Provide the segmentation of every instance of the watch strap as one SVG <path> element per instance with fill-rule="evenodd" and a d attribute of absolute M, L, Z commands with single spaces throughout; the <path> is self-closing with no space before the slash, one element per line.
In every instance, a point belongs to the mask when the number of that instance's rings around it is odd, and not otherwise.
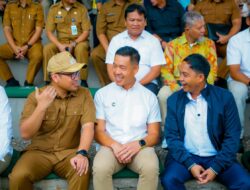
<path fill-rule="evenodd" d="M 32 46 L 32 45 L 28 43 L 26 44 L 28 48 L 29 50 Z"/>
<path fill-rule="evenodd" d="M 85 157 L 88 157 L 88 152 L 85 150 L 84 149 L 77 151 L 76 154 L 79 154 Z"/>

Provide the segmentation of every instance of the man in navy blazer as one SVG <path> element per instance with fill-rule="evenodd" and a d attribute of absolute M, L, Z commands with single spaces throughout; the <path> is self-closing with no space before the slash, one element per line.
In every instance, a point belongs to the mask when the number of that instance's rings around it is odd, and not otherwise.
<path fill-rule="evenodd" d="M 221 88 L 207 84 L 206 80 L 210 70 L 209 62 L 202 56 L 198 54 L 192 54 L 184 59 L 179 67 L 180 73 L 180 81 L 182 85 L 182 89 L 171 96 L 167 102 L 167 108 L 168 112 L 165 124 L 165 135 L 169 149 L 169 153 L 166 160 L 165 170 L 161 177 L 162 183 L 165 190 L 180 190 L 185 189 L 184 182 L 190 179 L 195 178 L 199 184 L 205 184 L 216 179 L 229 189 L 250 190 L 250 175 L 236 162 L 236 154 L 239 146 L 241 127 L 239 117 L 234 99 L 230 92 Z"/>

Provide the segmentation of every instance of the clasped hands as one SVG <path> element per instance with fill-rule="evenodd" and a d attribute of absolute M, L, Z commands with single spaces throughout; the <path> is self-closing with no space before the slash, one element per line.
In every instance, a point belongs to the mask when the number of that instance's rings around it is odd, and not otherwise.
<path fill-rule="evenodd" d="M 201 166 L 197 164 L 193 166 L 192 166 L 191 170 L 190 170 L 194 178 L 196 178 L 198 183 L 201 184 L 205 184 L 209 182 L 214 180 L 216 176 L 216 173 L 210 168 L 206 169 L 206 170 Z"/>
<path fill-rule="evenodd" d="M 113 143 L 111 146 L 111 147 L 113 151 L 115 156 L 119 162 L 119 163 L 126 164 L 130 163 L 135 155 L 141 150 L 141 146 L 140 146 L 138 141 L 134 141 L 125 144 L 121 144 L 117 142 Z"/>

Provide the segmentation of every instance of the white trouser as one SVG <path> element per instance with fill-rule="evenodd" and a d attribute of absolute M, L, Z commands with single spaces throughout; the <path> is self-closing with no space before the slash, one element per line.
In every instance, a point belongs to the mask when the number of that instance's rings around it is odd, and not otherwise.
<path fill-rule="evenodd" d="M 235 81 L 236 80 L 231 80 L 229 81 L 228 82 L 228 87 L 229 89 L 232 93 L 234 97 L 237 107 L 240 119 L 242 129 L 241 132 L 241 140 L 243 137 L 244 132 L 245 116 L 246 101 L 248 94 L 248 89 L 247 85 L 241 82 Z"/>

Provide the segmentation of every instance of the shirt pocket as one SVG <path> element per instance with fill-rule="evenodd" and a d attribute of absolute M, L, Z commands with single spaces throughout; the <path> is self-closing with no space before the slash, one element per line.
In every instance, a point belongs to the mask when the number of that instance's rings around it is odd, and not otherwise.
<path fill-rule="evenodd" d="M 57 28 L 57 30 L 59 30 L 60 31 L 65 29 L 66 27 L 64 20 L 65 22 L 65 18 L 61 15 L 56 15 L 54 19 L 54 22 Z"/>
<path fill-rule="evenodd" d="M 203 10 L 201 10 L 201 14 L 206 18 L 206 17 L 210 17 L 215 14 L 215 11 L 211 8 L 207 8 Z"/>
<path fill-rule="evenodd" d="M 83 111 L 82 106 L 77 105 L 77 106 L 68 107 L 66 113 L 66 118 L 69 122 L 68 123 L 68 128 L 72 128 L 78 126 L 78 125 L 83 114 Z"/>
<path fill-rule="evenodd" d="M 114 23 L 115 22 L 117 18 L 116 18 L 115 14 L 108 14 L 106 18 L 107 23 Z"/>
<path fill-rule="evenodd" d="M 19 27 L 21 24 L 21 17 L 18 13 L 18 12 L 11 11 L 10 14 L 10 16 L 12 27 Z"/>
<path fill-rule="evenodd" d="M 53 130 L 54 129 L 56 129 L 56 125 L 58 121 L 58 116 L 59 110 L 57 109 L 48 109 L 45 114 L 42 124 L 42 127 L 41 128 L 42 132 L 49 132 Z"/>
<path fill-rule="evenodd" d="M 29 12 L 31 13 L 27 14 L 26 19 L 27 29 L 29 29 L 29 31 L 34 30 L 35 26 L 36 19 L 37 15 L 35 12 Z"/>

